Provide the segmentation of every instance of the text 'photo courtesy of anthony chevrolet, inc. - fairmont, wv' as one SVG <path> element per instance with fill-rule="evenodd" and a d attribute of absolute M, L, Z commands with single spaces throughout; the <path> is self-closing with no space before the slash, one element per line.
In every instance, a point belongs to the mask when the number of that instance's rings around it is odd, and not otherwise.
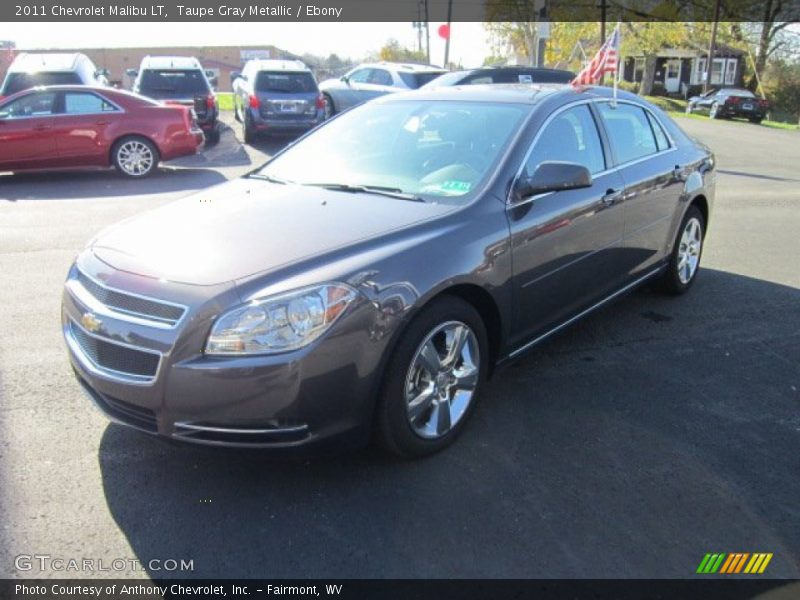
<path fill-rule="evenodd" d="M 389 598 L 489 600 L 511 598 L 792 599 L 800 597 L 800 181 L 800 3 L 796 0 L 326 0 L 317 2 L 41 0 L 0 4 L 0 442 L 0 598 Z"/>

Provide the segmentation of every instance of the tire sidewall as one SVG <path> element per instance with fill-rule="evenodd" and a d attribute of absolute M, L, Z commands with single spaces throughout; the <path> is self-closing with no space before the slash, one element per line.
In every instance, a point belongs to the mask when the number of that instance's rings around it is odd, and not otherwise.
<path fill-rule="evenodd" d="M 325 118 L 326 120 L 332 117 L 336 114 L 335 106 L 332 97 L 327 93 L 323 93 L 323 95 L 326 107 L 325 109 Z"/>
<path fill-rule="evenodd" d="M 435 300 L 414 318 L 402 333 L 388 363 L 385 371 L 378 403 L 378 440 L 385 449 L 394 454 L 409 458 L 425 456 L 439 451 L 450 445 L 459 436 L 475 409 L 488 373 L 489 351 L 488 337 L 481 316 L 472 305 L 461 299 L 453 296 L 444 296 Z M 407 418 L 405 392 L 406 379 L 411 362 L 423 340 L 435 328 L 446 321 L 460 321 L 468 325 L 476 336 L 480 354 L 478 383 L 469 406 L 457 424 L 444 436 L 434 439 L 424 439 L 414 432 Z"/>
<path fill-rule="evenodd" d="M 113 163 L 118 172 L 127 177 L 134 179 L 144 178 L 151 175 L 157 168 L 160 161 L 160 155 L 155 145 L 148 139 L 138 136 L 128 136 L 119 140 L 114 144 L 112 152 Z M 120 164 L 118 154 L 122 145 L 130 141 L 136 141 L 147 145 L 153 155 L 153 162 L 150 168 L 146 172 L 136 175 L 125 171 Z"/>

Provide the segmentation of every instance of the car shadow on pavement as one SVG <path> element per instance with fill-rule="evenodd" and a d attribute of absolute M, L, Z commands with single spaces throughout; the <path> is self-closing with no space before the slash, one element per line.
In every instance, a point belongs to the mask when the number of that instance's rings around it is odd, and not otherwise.
<path fill-rule="evenodd" d="M 106 427 L 98 456 L 108 508 L 140 562 L 156 558 L 194 560 L 193 573 L 147 571 L 151 577 L 409 577 L 432 578 L 489 577 L 692 577 L 705 552 L 774 552 L 770 576 L 797 578 L 800 574 L 800 479 L 800 368 L 800 289 L 704 268 L 690 295 L 672 299 L 645 288 L 593 315 L 495 375 L 463 436 L 448 450 L 422 461 L 397 461 L 371 450 L 311 459 L 275 460 L 257 452 L 225 451 L 166 443 L 114 424 Z"/>
<path fill-rule="evenodd" d="M 70 171 L 39 173 L 22 173 L 0 177 L 0 201 L 81 199 L 158 194 L 202 189 L 225 181 L 226 177 L 216 171 L 203 168 L 176 168 L 165 164 L 151 175 L 142 179 L 133 179 L 122 176 L 112 170 L 102 171 Z"/>
<path fill-rule="evenodd" d="M 239 142 L 233 129 L 227 124 L 219 122 L 220 138 L 217 143 L 207 143 L 203 148 L 202 152 L 174 160 L 170 164 L 175 166 L 195 168 L 209 168 L 238 167 L 251 165 L 253 161 L 243 145 Z"/>

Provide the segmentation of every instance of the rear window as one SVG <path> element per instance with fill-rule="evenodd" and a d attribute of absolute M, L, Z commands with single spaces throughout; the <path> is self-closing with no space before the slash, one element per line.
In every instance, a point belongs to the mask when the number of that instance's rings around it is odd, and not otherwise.
<path fill-rule="evenodd" d="M 205 94 L 210 91 L 207 81 L 202 71 L 198 69 L 182 70 L 163 70 L 147 69 L 142 72 L 138 87 L 141 92 L 148 95 L 153 94 L 158 97 L 180 96 L 184 95 Z"/>
<path fill-rule="evenodd" d="M 297 93 L 313 93 L 318 91 L 316 83 L 311 73 L 307 72 L 276 72 L 262 71 L 258 73 L 255 84 L 255 91 L 260 92 Z"/>
<path fill-rule="evenodd" d="M 411 89 L 416 89 L 432 81 L 444 73 L 444 71 L 432 71 L 430 72 L 399 72 L 399 75 L 403 82 Z"/>
<path fill-rule="evenodd" d="M 31 73 L 16 72 L 8 74 L 3 89 L 2 95 L 8 96 L 27 89 L 38 86 L 55 85 L 66 85 L 81 84 L 82 82 L 77 73 L 73 72 L 41 72 Z"/>
<path fill-rule="evenodd" d="M 747 90 L 731 89 L 724 89 L 719 92 L 720 95 L 728 96 L 745 97 L 752 98 L 756 96 L 753 93 Z"/>

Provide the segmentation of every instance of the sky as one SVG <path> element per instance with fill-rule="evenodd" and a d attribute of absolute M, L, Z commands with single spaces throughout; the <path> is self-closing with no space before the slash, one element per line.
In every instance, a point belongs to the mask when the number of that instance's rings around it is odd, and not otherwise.
<path fill-rule="evenodd" d="M 313 23 L 194 23 L 188 24 L 166 23 L 128 23 L 124 25 L 107 23 L 37 23 L 17 23 L 12 31 L 0 32 L 0 38 L 13 40 L 19 49 L 34 48 L 101 48 L 157 46 L 203 46 L 263 44 L 272 45 L 296 54 L 309 53 L 324 56 L 335 53 L 341 57 L 360 58 L 369 53 L 377 52 L 389 38 L 396 38 L 402 45 L 415 49 L 417 42 L 416 31 L 410 23 L 343 23 L 339 22 Z M 491 47 L 482 23 L 457 22 L 451 25 L 450 60 L 468 67 L 481 65 L 485 57 L 491 54 Z M 431 63 L 444 64 L 444 41 L 436 34 L 440 23 L 432 23 L 430 27 L 431 41 Z"/>

